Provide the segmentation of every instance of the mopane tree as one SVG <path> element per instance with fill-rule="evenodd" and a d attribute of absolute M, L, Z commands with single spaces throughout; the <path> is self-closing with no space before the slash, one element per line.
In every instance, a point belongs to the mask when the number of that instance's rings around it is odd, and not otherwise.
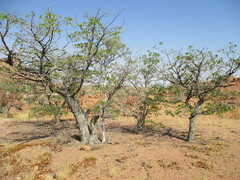
<path fill-rule="evenodd" d="M 28 87 L 34 90 L 30 92 L 36 93 L 31 97 L 35 98 L 38 106 L 33 109 L 34 114 L 44 115 L 45 114 L 53 114 L 56 122 L 59 123 L 62 112 L 59 111 L 63 110 L 61 108 L 65 101 L 53 94 L 49 90 L 49 82 L 47 78 L 50 74 L 50 71 L 56 68 L 56 62 L 52 59 L 58 57 L 62 57 L 65 53 L 65 49 L 67 42 L 62 41 L 62 45 L 60 45 L 61 38 L 64 33 L 62 33 L 62 29 L 63 25 L 67 25 L 71 22 L 71 18 L 63 18 L 59 15 L 53 14 L 51 10 L 48 10 L 38 17 L 34 11 L 22 18 L 18 18 L 17 25 L 18 32 L 15 33 L 15 38 L 18 50 L 22 53 L 18 53 L 19 58 L 21 66 L 18 66 L 17 70 L 16 75 L 27 80 L 32 81 L 31 86 Z"/>
<path fill-rule="evenodd" d="M 0 53 L 3 54 L 7 57 L 6 63 L 7 63 L 12 66 L 14 65 L 14 58 L 16 58 L 16 54 L 17 50 L 16 51 L 17 40 L 18 39 L 14 38 L 14 33 L 13 26 L 17 25 L 18 19 L 16 16 L 16 15 L 5 12 L 1 12 L 3 13 L 0 13 L 0 39 L 1 37 L 0 46 Z"/>
<path fill-rule="evenodd" d="M 67 63 L 70 67 L 64 65 L 67 69 L 63 70 L 66 72 L 61 78 L 64 86 L 56 88 L 56 91 L 64 97 L 76 119 L 80 130 L 80 134 L 82 142 L 91 144 L 98 142 L 98 135 L 97 133 L 98 121 L 103 111 L 114 95 L 122 86 L 127 74 L 124 69 L 118 69 L 121 71 L 113 75 L 115 82 L 110 78 L 104 79 L 102 67 L 106 67 L 115 62 L 120 57 L 124 56 L 126 47 L 120 41 L 119 34 L 121 30 L 121 27 L 112 27 L 113 24 L 117 16 L 108 22 L 104 22 L 103 20 L 106 14 L 104 14 L 100 11 L 98 11 L 95 16 L 86 16 L 87 22 L 77 24 L 79 30 L 71 34 L 70 37 L 76 48 L 77 54 L 75 57 L 69 59 Z M 111 84 L 111 88 L 106 91 L 108 93 L 104 100 L 103 106 L 89 119 L 89 110 L 84 110 L 82 106 L 76 98 L 76 96 L 82 89 L 84 83 L 92 83 L 93 80 L 99 80 L 100 83 L 105 82 L 105 84 Z M 99 79 L 95 79 L 96 76 L 103 77 Z"/>
<path fill-rule="evenodd" d="M 126 114 L 132 116 L 136 119 L 137 123 L 137 130 L 140 131 L 143 129 L 147 116 L 154 112 L 157 114 L 158 106 L 160 103 L 164 101 L 164 87 L 159 84 L 158 73 L 159 54 L 152 52 L 148 52 L 148 55 L 144 55 L 140 57 L 135 60 L 134 64 L 132 64 L 132 72 L 129 78 L 129 85 L 131 86 L 125 88 L 121 99 L 124 98 L 122 105 Z"/>
<path fill-rule="evenodd" d="M 83 84 L 89 85 L 95 76 L 100 73 L 99 66 L 103 59 L 108 59 L 112 56 L 112 60 L 107 63 L 110 64 L 117 60 L 118 57 L 123 55 L 117 55 L 124 53 L 125 45 L 120 45 L 120 33 L 123 28 L 113 25 L 118 15 L 109 20 L 107 15 L 100 10 L 99 9 L 95 15 L 89 15 L 85 16 L 86 21 L 82 23 L 76 23 L 71 31 L 67 36 L 69 44 L 74 46 L 61 46 L 60 40 L 64 42 L 61 38 L 64 37 L 63 34 L 62 28 L 69 24 L 74 24 L 69 22 L 72 18 L 63 18 L 48 11 L 38 18 L 35 13 L 32 13 L 25 18 L 19 25 L 20 31 L 18 37 L 22 42 L 22 51 L 25 52 L 23 58 L 23 63 L 26 67 L 24 71 L 19 71 L 18 75 L 39 83 L 45 87 L 48 87 L 52 93 L 56 93 L 62 96 L 68 106 L 75 117 L 77 125 L 80 131 L 80 138 L 83 143 L 92 144 L 99 142 L 97 129 L 98 125 L 98 120 L 102 114 L 97 113 L 90 117 L 90 110 L 84 109 L 82 104 L 76 96 L 83 90 Z M 112 91 L 108 94 L 107 103 L 112 98 L 115 93 L 122 85 L 125 79 L 122 73 L 116 73 L 116 81 L 112 85 Z"/>
<path fill-rule="evenodd" d="M 233 108 L 216 100 L 216 98 L 222 95 L 219 89 L 219 87 L 223 85 L 228 81 L 229 77 L 238 71 L 240 66 L 240 58 L 239 54 L 236 50 L 236 46 L 230 43 L 229 47 L 221 50 L 216 53 L 211 52 L 206 49 L 196 49 L 190 46 L 186 52 L 176 51 L 172 50 L 168 51 L 161 51 L 164 56 L 165 62 L 164 70 L 162 68 L 162 74 L 167 81 L 170 82 L 173 88 L 179 88 L 171 91 L 176 92 L 183 92 L 185 98 L 181 99 L 183 104 L 179 106 L 177 113 L 180 113 L 182 111 L 189 113 L 189 128 L 187 140 L 189 142 L 193 141 L 195 133 L 195 126 L 196 120 L 199 115 L 210 114 L 221 111 L 225 111 L 229 110 Z"/>
<path fill-rule="evenodd" d="M 112 105 L 113 103 L 113 95 L 121 88 L 128 77 L 130 73 L 131 69 L 130 65 L 132 62 L 130 55 L 130 51 L 129 50 L 124 48 L 125 44 L 119 43 L 119 39 L 113 39 L 108 43 L 114 43 L 115 45 L 116 46 L 111 48 L 115 48 L 115 51 L 122 50 L 124 51 L 121 53 L 115 54 L 115 53 L 108 57 L 103 57 L 99 62 L 99 64 L 97 68 L 98 70 L 94 77 L 92 82 L 101 93 L 103 95 L 102 100 L 97 104 L 97 112 L 101 114 L 101 122 L 102 138 L 102 142 L 106 142 L 105 127 L 105 120 L 113 115 L 112 112 L 117 111 L 117 108 Z M 124 58 L 125 63 L 121 65 L 120 64 L 116 62 L 112 63 L 115 59 L 119 59 L 117 58 Z"/>

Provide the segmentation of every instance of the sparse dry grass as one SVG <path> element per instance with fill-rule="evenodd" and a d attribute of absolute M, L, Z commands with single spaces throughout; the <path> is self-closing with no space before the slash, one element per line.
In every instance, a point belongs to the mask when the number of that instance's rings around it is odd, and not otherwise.
<path fill-rule="evenodd" d="M 84 160 L 79 164 L 84 167 L 94 166 L 96 163 L 97 159 L 94 157 L 85 157 Z"/>
<path fill-rule="evenodd" d="M 33 146 L 33 145 L 26 144 L 22 144 L 10 142 L 8 142 L 4 144 L 4 151 L 2 155 L 2 156 L 6 156 L 7 155 L 12 154 L 21 150 L 28 147 Z"/>
<path fill-rule="evenodd" d="M 25 173 L 23 176 L 22 180 L 35 180 L 36 178 L 36 172 L 28 172 L 30 173 Z"/>
<path fill-rule="evenodd" d="M 60 180 L 66 180 L 73 172 L 73 166 L 69 164 L 65 166 L 58 172 L 57 173 L 57 179 Z"/>
<path fill-rule="evenodd" d="M 186 153 L 185 156 L 188 157 L 195 159 L 198 159 L 200 157 L 197 155 Z"/>
<path fill-rule="evenodd" d="M 187 148 L 193 151 L 194 151 L 198 152 L 203 153 L 210 156 L 211 155 L 214 153 L 216 153 L 220 152 L 224 150 L 228 147 L 229 147 L 229 143 L 226 142 L 226 141 L 210 139 L 211 140 L 204 140 L 206 141 L 202 144 L 193 144 L 189 146 L 187 146 Z"/>
<path fill-rule="evenodd" d="M 36 176 L 40 174 L 45 174 L 53 171 L 49 168 L 49 164 L 51 163 L 52 157 L 51 153 L 50 152 L 46 152 L 33 159 L 29 159 L 28 161 L 22 159 L 18 153 L 19 151 L 24 149 L 25 148 L 29 148 L 38 145 L 45 145 L 41 142 L 37 144 L 23 144 L 9 143 L 4 146 L 5 151 L 1 159 L 1 163 L 3 163 L 5 168 L 4 173 L 0 175 L 0 178 L 6 179 L 4 178 L 10 175 L 19 176 L 23 179 L 35 179 Z"/>
<path fill-rule="evenodd" d="M 181 169 L 178 164 L 178 162 L 169 160 L 161 159 L 162 160 L 158 160 L 157 162 L 160 167 L 174 169 L 178 170 Z"/>
<path fill-rule="evenodd" d="M 109 168 L 108 171 L 108 175 L 112 178 L 116 177 L 118 173 L 118 169 L 115 167 L 113 166 Z"/>
<path fill-rule="evenodd" d="M 192 165 L 197 168 L 201 168 L 211 170 L 213 169 L 213 166 L 207 163 L 206 161 L 202 160 L 197 160 L 199 161 L 192 162 Z"/>
<path fill-rule="evenodd" d="M 46 152 L 40 155 L 35 159 L 32 161 L 33 165 L 35 166 L 39 166 L 43 167 L 49 165 L 51 162 L 52 158 L 52 154 L 50 152 Z"/>

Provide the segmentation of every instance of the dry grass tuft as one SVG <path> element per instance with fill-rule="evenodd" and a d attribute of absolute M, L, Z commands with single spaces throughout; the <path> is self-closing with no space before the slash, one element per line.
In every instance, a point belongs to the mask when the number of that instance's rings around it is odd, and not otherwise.
<path fill-rule="evenodd" d="M 46 142 L 30 143 L 32 144 L 22 143 L 24 144 L 12 143 L 9 142 L 5 144 L 4 143 L 3 147 L 0 148 L 0 154 L 1 152 L 0 156 L 7 157 L 5 156 L 11 155 L 23 149 L 30 147 L 41 145 L 45 145 L 46 143 Z"/>
<path fill-rule="evenodd" d="M 68 178 L 72 173 L 73 175 L 74 170 L 73 172 L 73 165 L 69 164 L 68 165 L 62 168 L 61 171 L 60 170 L 57 174 L 57 179 L 60 180 L 64 180 Z"/>
<path fill-rule="evenodd" d="M 207 162 L 203 161 L 199 161 L 201 160 L 194 162 L 192 162 L 192 164 L 194 167 L 206 169 L 211 170 L 213 169 L 213 166 L 208 164 Z"/>
<path fill-rule="evenodd" d="M 97 159 L 94 157 L 88 157 L 84 158 L 84 159 L 80 164 L 80 166 L 86 167 L 93 166 L 96 164 Z"/>
<path fill-rule="evenodd" d="M 30 147 L 33 145 L 25 144 L 10 143 L 6 143 L 4 146 L 5 151 L 4 151 L 5 153 L 4 154 L 5 156 L 8 155 L 12 154 L 21 150 L 28 147 Z"/>
<path fill-rule="evenodd" d="M 175 161 L 165 160 L 159 160 L 157 161 L 160 167 L 174 169 L 178 170 L 181 169 L 178 165 L 179 164 Z"/>
<path fill-rule="evenodd" d="M 34 172 L 28 172 L 30 173 L 25 173 L 23 176 L 22 180 L 35 180 L 36 178 L 36 173 Z"/>
<path fill-rule="evenodd" d="M 198 159 L 199 157 L 199 156 L 187 153 L 186 152 L 185 156 L 188 157 L 195 159 Z"/>
<path fill-rule="evenodd" d="M 121 157 L 116 159 L 117 162 L 124 162 L 131 157 L 127 156 L 123 156 Z"/>
<path fill-rule="evenodd" d="M 108 173 L 111 178 L 113 178 L 117 176 L 118 172 L 117 168 L 115 167 L 111 167 L 108 169 Z"/>
<path fill-rule="evenodd" d="M 52 159 L 52 154 L 50 152 L 46 152 L 42 154 L 37 157 L 33 162 L 34 166 L 39 166 L 43 167 L 44 166 L 49 165 Z"/>

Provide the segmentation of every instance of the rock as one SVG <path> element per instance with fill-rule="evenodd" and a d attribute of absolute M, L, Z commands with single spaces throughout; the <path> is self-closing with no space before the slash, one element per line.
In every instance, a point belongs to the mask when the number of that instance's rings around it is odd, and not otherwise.
<path fill-rule="evenodd" d="M 45 175 L 38 175 L 38 178 L 41 179 L 45 179 Z"/>
<path fill-rule="evenodd" d="M 56 177 L 56 173 L 52 173 L 52 176 L 55 180 L 57 176 Z"/>
<path fill-rule="evenodd" d="M 16 180 L 22 180 L 22 178 L 21 177 L 17 177 Z"/>
<path fill-rule="evenodd" d="M 124 161 L 121 159 L 116 159 L 117 162 L 123 163 Z"/>
<path fill-rule="evenodd" d="M 39 168 L 39 166 L 34 166 L 34 170 L 37 171 Z"/>
<path fill-rule="evenodd" d="M 82 145 L 80 148 L 80 150 L 91 151 L 92 148 L 91 147 L 86 145 Z"/>

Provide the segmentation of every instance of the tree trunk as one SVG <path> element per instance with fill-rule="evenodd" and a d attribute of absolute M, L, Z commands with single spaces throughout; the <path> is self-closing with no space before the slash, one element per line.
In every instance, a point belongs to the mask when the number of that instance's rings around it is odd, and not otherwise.
<path fill-rule="evenodd" d="M 195 111 L 191 113 L 189 119 L 189 130 L 187 140 L 188 142 L 192 142 L 194 138 L 195 134 L 195 123 L 197 118 L 199 114 L 200 108 L 201 110 L 202 105 L 204 102 L 203 98 L 202 100 L 201 98 L 197 103 L 197 107 L 193 110 Z"/>
<path fill-rule="evenodd" d="M 197 117 L 197 115 L 193 116 L 191 115 L 189 119 L 189 130 L 187 140 L 188 142 L 192 142 L 194 138 L 195 134 L 195 124 Z"/>
<path fill-rule="evenodd" d="M 142 130 L 145 124 L 145 116 L 141 114 L 138 118 L 137 121 L 137 128 L 138 132 Z"/>
<path fill-rule="evenodd" d="M 70 96 L 71 95 L 68 95 L 64 97 L 68 105 L 76 120 L 77 126 L 80 132 L 80 139 L 82 143 L 92 145 L 99 142 L 98 137 L 97 129 L 96 124 L 91 123 L 90 125 L 88 121 L 88 120 L 83 110 L 80 105 L 79 101 L 75 98 Z"/>
<path fill-rule="evenodd" d="M 13 56 L 12 53 L 9 53 L 8 56 L 6 63 L 10 65 L 11 66 L 15 65 L 14 64 L 13 60 Z"/>
<path fill-rule="evenodd" d="M 101 125 L 102 135 L 102 141 L 103 143 L 106 142 L 105 127 L 105 122 L 107 114 L 107 109 L 105 106 L 102 110 L 102 121 Z M 104 97 L 104 103 L 106 103 L 107 99 L 107 95 L 105 92 Z"/>
<path fill-rule="evenodd" d="M 62 115 L 62 113 L 60 112 L 58 113 L 54 113 L 54 120 L 58 125 L 60 123 L 60 119 Z"/>
<path fill-rule="evenodd" d="M 105 123 L 106 115 L 106 111 L 105 110 L 107 109 L 103 108 L 103 114 L 101 126 L 102 134 L 102 141 L 103 143 L 106 142 L 105 128 Z"/>
<path fill-rule="evenodd" d="M 47 94 L 46 97 L 47 102 L 52 110 L 53 110 L 54 120 L 58 125 L 60 123 L 60 119 L 63 113 L 61 111 L 61 107 L 58 107 L 60 106 L 56 103 L 55 103 L 57 108 L 57 112 L 54 106 L 51 101 L 51 95 L 53 94 Z M 61 105 L 63 106 L 63 105 L 65 102 Z"/>

